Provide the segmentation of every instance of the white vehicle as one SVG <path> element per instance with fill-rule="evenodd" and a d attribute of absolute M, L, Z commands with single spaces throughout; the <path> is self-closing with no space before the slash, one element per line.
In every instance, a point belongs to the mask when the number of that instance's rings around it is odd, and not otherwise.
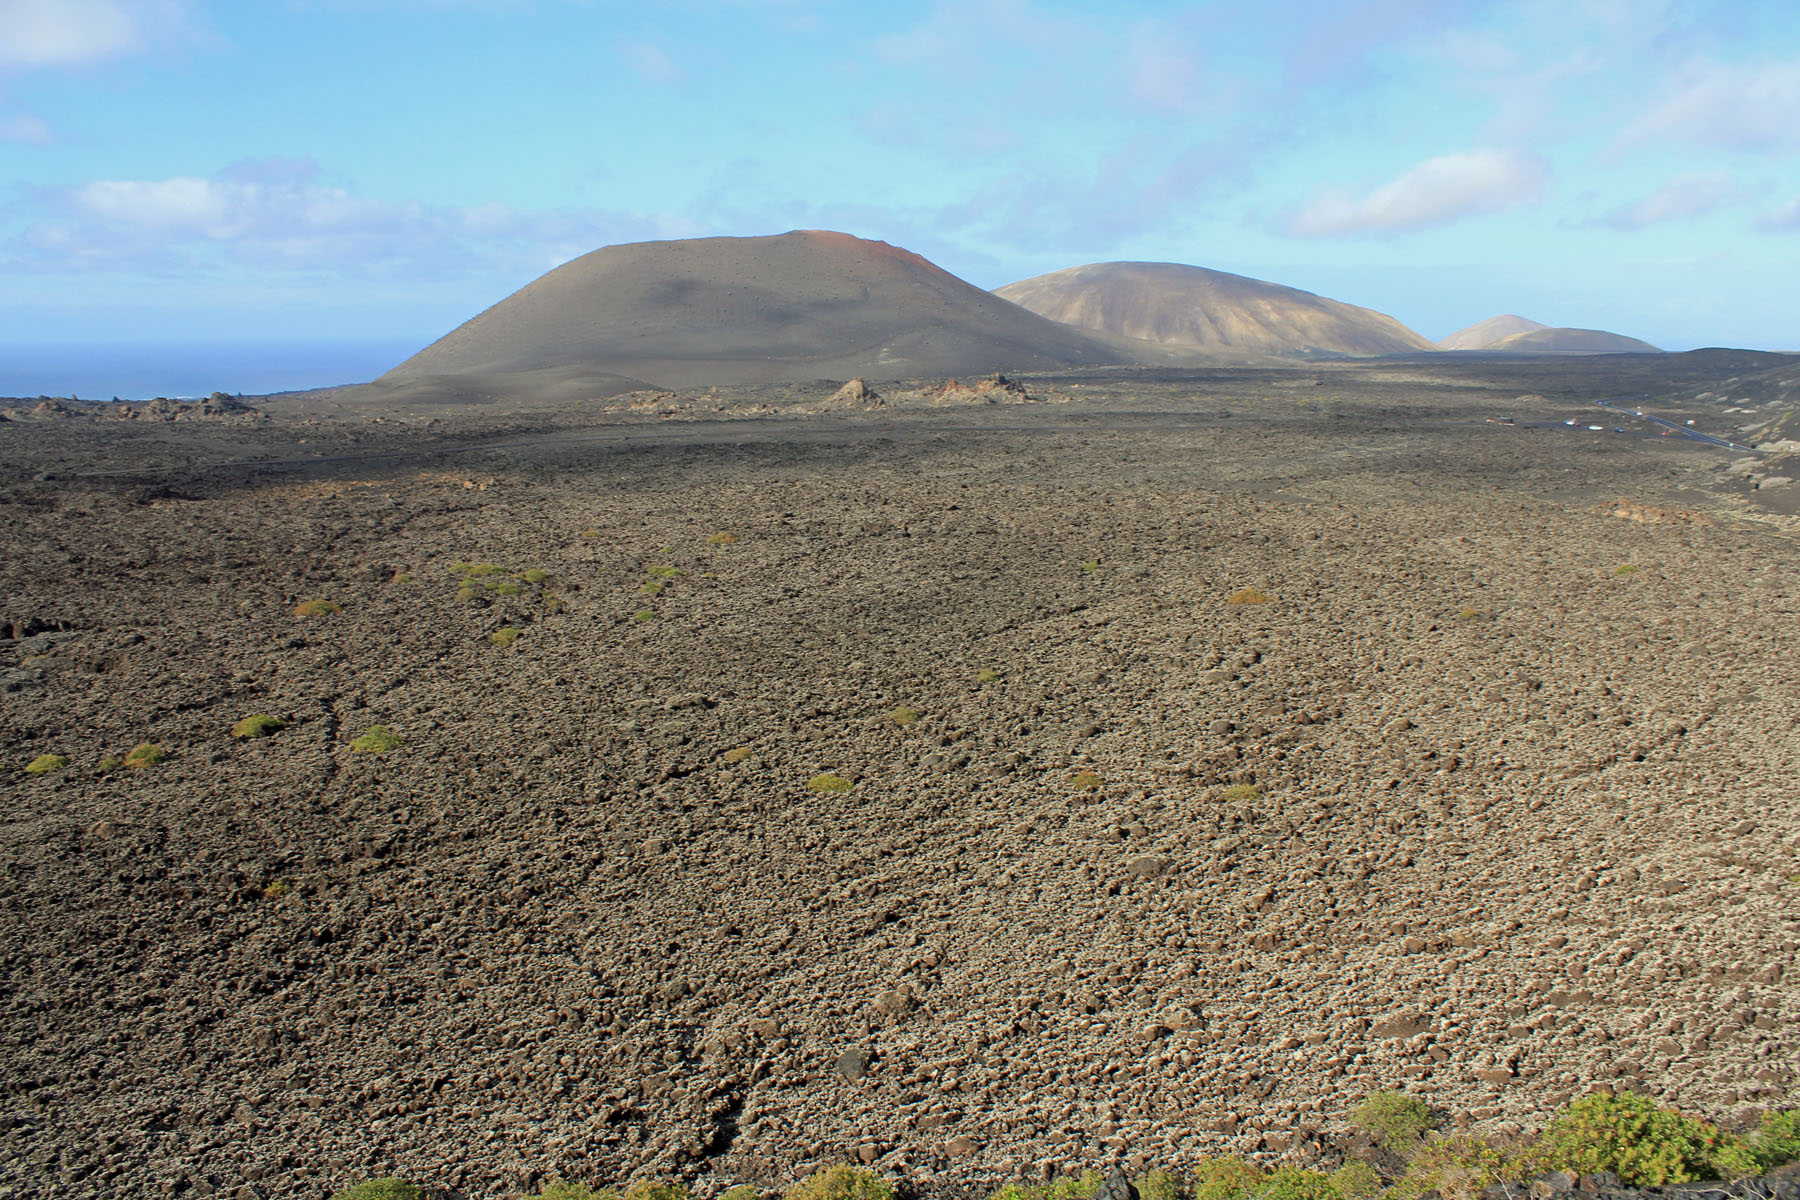
<path fill-rule="evenodd" d="M 1590 425 L 1586 427 L 1590 431 L 1604 431 L 1604 427 L 1600 425 Z"/>

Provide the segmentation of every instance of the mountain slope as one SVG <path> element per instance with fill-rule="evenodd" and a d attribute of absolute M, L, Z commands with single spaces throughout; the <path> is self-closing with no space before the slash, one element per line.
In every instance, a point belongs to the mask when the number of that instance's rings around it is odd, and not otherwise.
<path fill-rule="evenodd" d="M 1483 348 L 1490 351 L 1532 353 L 1664 353 L 1660 349 L 1646 342 L 1607 331 L 1560 327 L 1556 328 L 1541 328 L 1504 337 Z"/>
<path fill-rule="evenodd" d="M 1047 318 L 1109 334 L 1186 347 L 1280 354 L 1309 353 L 1368 355 L 1407 353 L 1436 349 L 1434 344 L 1385 314 L 1260 280 L 1183 264 L 1118 262 L 1073 267 L 1010 284 L 994 293 Z"/>
<path fill-rule="evenodd" d="M 1549 328 L 1541 323 L 1513 314 L 1506 314 L 1489 318 L 1460 330 L 1439 341 L 1438 345 L 1445 350 L 1476 350 L 1485 349 L 1501 339 L 1514 335 Z"/>
<path fill-rule="evenodd" d="M 606 247 L 557 268 L 475 317 L 390 371 L 377 384 L 472 374 L 494 377 L 575 366 L 674 387 L 796 381 L 857 376 L 883 379 L 1175 360 L 1155 347 L 1137 347 L 1054 323 L 975 287 L 906 250 L 840 233 L 800 230 L 776 236 L 644 242 Z"/>

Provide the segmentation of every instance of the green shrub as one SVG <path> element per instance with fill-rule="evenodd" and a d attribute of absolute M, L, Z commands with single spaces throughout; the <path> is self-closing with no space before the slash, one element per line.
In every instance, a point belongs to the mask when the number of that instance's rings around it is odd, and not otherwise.
<path fill-rule="evenodd" d="M 459 587 L 455 594 L 455 598 L 459 601 L 468 602 L 482 597 L 485 593 L 484 589 L 477 585 L 467 584 Z"/>
<path fill-rule="evenodd" d="M 161 764 L 167 758 L 166 751 L 159 745 L 145 742 L 135 746 L 125 757 L 122 765 L 129 770 L 140 770 Z"/>
<path fill-rule="evenodd" d="M 1616 576 L 1627 576 L 1636 573 L 1640 568 L 1634 564 L 1621 564 L 1613 568 L 1612 573 Z"/>
<path fill-rule="evenodd" d="M 653 609 L 642 609 L 637 611 L 633 615 L 633 619 L 640 623 L 650 622 L 656 620 L 658 615 Z"/>
<path fill-rule="evenodd" d="M 1183 1200 L 1184 1191 L 1177 1179 L 1168 1170 L 1154 1169 L 1132 1181 L 1137 1190 L 1140 1200 Z"/>
<path fill-rule="evenodd" d="M 753 753 L 752 748 L 745 746 L 740 746 L 725 751 L 721 757 L 724 762 L 731 764 L 742 762 L 752 757 Z"/>
<path fill-rule="evenodd" d="M 838 1165 L 815 1173 L 784 1192 L 784 1200 L 893 1200 L 894 1192 L 890 1184 L 874 1172 L 845 1165 Z"/>
<path fill-rule="evenodd" d="M 1717 1178 L 1736 1178 L 1757 1173 L 1757 1157 L 1741 1139 L 1704 1121 L 1670 1109 L 1661 1109 L 1644 1096 L 1594 1094 L 1575 1101 L 1547 1127 L 1540 1141 L 1540 1159 L 1545 1169 L 1587 1174 L 1604 1171 L 1615 1173 L 1629 1187 L 1657 1186 Z"/>
<path fill-rule="evenodd" d="M 740 540 L 735 534 L 721 531 L 710 535 L 706 540 L 707 544 L 716 546 L 735 543 Z"/>
<path fill-rule="evenodd" d="M 1323 1173 L 1294 1166 L 1281 1166 L 1269 1174 L 1257 1195 L 1259 1200 L 1338 1200 L 1338 1196 L 1329 1177 Z"/>
<path fill-rule="evenodd" d="M 660 594 L 664 589 L 666 585 L 661 580 L 648 580 L 639 586 L 638 593 L 653 595 Z"/>
<path fill-rule="evenodd" d="M 517 638 L 521 634 L 522 630 L 516 627 L 504 627 L 489 634 L 489 641 L 498 646 L 510 646 Z"/>
<path fill-rule="evenodd" d="M 1231 606 L 1259 605 L 1271 602 L 1273 598 L 1269 594 L 1251 586 L 1233 591 L 1227 598 L 1226 603 Z"/>
<path fill-rule="evenodd" d="M 977 672 L 977 682 L 982 683 L 989 683 L 994 682 L 1000 679 L 1000 672 L 994 669 L 988 668 L 984 668 Z"/>
<path fill-rule="evenodd" d="M 540 585 L 549 579 L 548 573 L 542 569 L 532 568 L 524 571 L 519 576 L 525 583 L 533 585 Z"/>
<path fill-rule="evenodd" d="M 481 563 L 477 564 L 469 564 L 464 573 L 471 577 L 481 577 L 503 575 L 509 574 L 508 569 L 503 566 L 492 563 Z"/>
<path fill-rule="evenodd" d="M 1431 1141 L 1420 1148 L 1409 1163 L 1407 1173 L 1389 1193 L 1396 1200 L 1416 1200 L 1434 1191 L 1446 1200 L 1476 1200 L 1486 1188 L 1502 1181 L 1516 1181 L 1534 1173 L 1531 1157 L 1513 1149 L 1470 1134 Z"/>
<path fill-rule="evenodd" d="M 329 600 L 323 599 L 313 599 L 299 603 L 293 610 L 295 617 L 303 619 L 334 614 L 343 612 L 341 606 Z"/>
<path fill-rule="evenodd" d="M 414 1184 L 395 1178 L 383 1178 L 361 1182 L 334 1193 L 330 1200 L 424 1200 L 424 1193 Z"/>
<path fill-rule="evenodd" d="M 855 786 L 852 781 L 834 773 L 827 772 L 816 775 L 809 780 L 807 785 L 810 790 L 817 793 L 845 793 L 851 791 Z"/>
<path fill-rule="evenodd" d="M 1219 793 L 1220 799 L 1228 802 L 1241 803 L 1253 802 L 1262 798 L 1262 792 L 1256 785 L 1239 783 L 1226 786 Z"/>
<path fill-rule="evenodd" d="M 1092 790 L 1104 786 L 1104 780 L 1098 773 L 1090 769 L 1084 769 L 1070 776 L 1069 783 L 1078 790 Z"/>
<path fill-rule="evenodd" d="M 1043 1192 L 1044 1200 L 1090 1200 L 1098 1194 L 1104 1181 L 1100 1171 L 1089 1168 L 1079 1176 L 1065 1176 L 1051 1183 Z"/>
<path fill-rule="evenodd" d="M 1340 1200 L 1378 1200 L 1384 1190 L 1380 1176 L 1372 1165 L 1360 1159 L 1350 1159 L 1330 1176 L 1332 1190 Z"/>
<path fill-rule="evenodd" d="M 1100 566 L 1100 560 L 1091 560 L 1080 563 L 1081 570 L 1085 573 L 1092 573 L 1097 571 Z"/>
<path fill-rule="evenodd" d="M 46 753 L 35 758 L 25 766 L 24 770 L 28 773 L 39 775 L 55 771 L 67 766 L 69 759 L 65 756 L 53 753 Z"/>
<path fill-rule="evenodd" d="M 1256 1165 L 1237 1155 L 1203 1159 L 1192 1174 L 1192 1200 L 1237 1200 L 1253 1193 L 1263 1184 L 1264 1175 Z"/>
<path fill-rule="evenodd" d="M 1428 1105 L 1422 1101 L 1398 1091 L 1375 1092 L 1364 1099 L 1351 1113 L 1349 1118 L 1352 1125 L 1369 1133 L 1386 1149 L 1403 1156 L 1409 1155 L 1435 1123 Z M 1260 795 L 1251 788 L 1252 795 Z"/>
<path fill-rule="evenodd" d="M 485 586 L 492 594 L 500 596 L 517 596 L 523 594 L 524 588 L 519 584 L 503 580 L 501 581 L 489 581 Z"/>
<path fill-rule="evenodd" d="M 103 774 L 118 770 L 124 765 L 122 759 L 115 755 L 109 754 L 102 757 L 96 765 L 96 769 Z"/>
<path fill-rule="evenodd" d="M 725 1190 L 720 1196 L 718 1200 L 761 1200 L 761 1194 L 757 1188 L 748 1184 L 739 1184 Z"/>
<path fill-rule="evenodd" d="M 1783 1110 L 1764 1113 L 1751 1144 L 1752 1151 L 1763 1169 L 1768 1170 L 1800 1159 L 1800 1110 Z"/>
<path fill-rule="evenodd" d="M 379 754 L 395 749 L 404 744 L 404 739 L 383 725 L 372 725 L 368 731 L 356 738 L 349 744 L 352 751 L 362 754 Z"/>
<path fill-rule="evenodd" d="M 563 597 L 547 589 L 541 594 L 544 615 L 555 615 L 565 610 L 566 602 Z"/>
<path fill-rule="evenodd" d="M 580 537 L 586 540 L 594 540 L 601 537 L 601 532 L 596 528 L 589 528 L 582 531 Z"/>
<path fill-rule="evenodd" d="M 262 890 L 264 897 L 270 899 L 278 899 L 292 892 L 292 882 L 285 879 L 277 879 L 266 885 Z"/>
<path fill-rule="evenodd" d="M 570 1182 L 559 1179 L 553 1179 L 542 1187 L 534 1200 L 621 1200 L 617 1192 L 610 1190 L 596 1190 L 584 1184 Z"/>
<path fill-rule="evenodd" d="M 921 713 L 916 709 L 906 706 L 900 706 L 892 710 L 887 716 L 895 725 L 908 726 L 915 724 L 921 719 Z"/>
<path fill-rule="evenodd" d="M 232 725 L 231 733 L 234 738 L 240 740 L 251 740 L 266 737 L 285 728 L 286 723 L 277 718 L 264 714 L 253 714 Z"/>
<path fill-rule="evenodd" d="M 686 574 L 685 570 L 669 565 L 652 565 L 646 569 L 646 573 L 654 577 L 666 579 L 682 576 Z"/>
<path fill-rule="evenodd" d="M 624 1194 L 624 1200 L 688 1200 L 688 1192 L 686 1186 L 678 1182 L 640 1181 L 631 1185 Z"/>

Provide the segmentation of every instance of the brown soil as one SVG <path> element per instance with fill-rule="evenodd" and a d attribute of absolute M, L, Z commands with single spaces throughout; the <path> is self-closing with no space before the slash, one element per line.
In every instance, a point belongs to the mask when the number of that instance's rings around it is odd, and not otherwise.
<path fill-rule="evenodd" d="M 1295 1153 L 1370 1090 L 1403 1086 L 1474 1128 L 1521 1124 L 1596 1084 L 1633 1087 L 1729 1123 L 1794 1096 L 1800 915 L 1795 541 L 1720 491 L 1726 451 L 1561 425 L 1622 388 L 1603 363 L 1444 366 L 1403 366 L 1280 373 L 1091 372 L 1022 381 L 1067 403 L 932 405 L 926 385 L 887 386 L 881 410 L 806 416 L 839 386 L 674 394 L 641 411 L 448 409 L 431 416 L 263 405 L 267 417 L 145 423 L 71 412 L 0 422 L 9 539 L 0 568 L 0 909 L 0 1195 L 320 1195 L 357 1177 L 393 1172 L 468 1197 L 507 1196 L 555 1174 L 597 1182 L 682 1176 L 704 1195 L 740 1180 L 774 1187 L 826 1162 L 858 1159 L 930 1193 L 1114 1160 L 1182 1167 L 1211 1152 Z M 231 726 L 258 712 L 287 723 L 269 737 L 236 741 Z M 156 766 L 100 769 L 146 741 L 168 751 Z M 346 748 L 375 724 L 405 740 L 381 755 Z M 1617 502 L 1706 520 L 1619 520 Z M 71 765 L 39 776 L 21 768 L 52 751 Z M 853 782 L 848 793 L 809 788 L 825 772 Z M 295 617 L 314 598 L 342 612 Z"/>

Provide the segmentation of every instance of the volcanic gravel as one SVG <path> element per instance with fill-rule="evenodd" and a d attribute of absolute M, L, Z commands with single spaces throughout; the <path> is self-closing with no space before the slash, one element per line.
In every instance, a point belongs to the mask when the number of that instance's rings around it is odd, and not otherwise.
<path fill-rule="evenodd" d="M 640 438 L 520 439 L 425 462 L 359 418 L 230 426 L 213 458 L 384 446 L 394 455 L 286 472 L 207 472 L 202 432 L 175 473 L 78 478 L 82 462 L 165 461 L 170 443 L 69 417 L 0 424 L 9 488 L 0 637 L 0 1196 L 320 1196 L 358 1177 L 392 1173 L 471 1198 L 525 1192 L 548 1177 L 781 1186 L 818 1165 L 856 1160 L 930 1194 L 1104 1162 L 1183 1168 L 1207 1153 L 1303 1154 L 1368 1091 L 1404 1087 L 1464 1127 L 1507 1129 L 1604 1082 L 1730 1122 L 1793 1099 L 1800 1050 L 1794 959 L 1800 944 L 1800 653 L 1793 535 L 1702 508 L 1721 453 L 1624 436 L 1546 428 L 1484 424 L 1489 398 L 1430 391 L 1432 419 L 1312 401 L 1331 389 L 1211 394 L 1148 381 L 1105 393 L 1167 419 L 1077 421 L 1081 402 L 963 414 L 782 418 Z M 287 723 L 270 737 L 236 741 L 232 724 L 259 712 Z M 144 741 L 168 751 L 158 766 L 101 769 Z M 375 724 L 404 740 L 379 755 L 347 748 Z M 34 776 L 23 765 L 53 751 L 70 765 Z"/>

